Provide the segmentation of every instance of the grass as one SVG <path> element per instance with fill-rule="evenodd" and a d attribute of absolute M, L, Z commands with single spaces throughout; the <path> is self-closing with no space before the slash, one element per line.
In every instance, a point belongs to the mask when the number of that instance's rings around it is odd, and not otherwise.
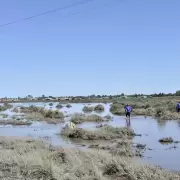
<path fill-rule="evenodd" d="M 55 148 L 40 141 L 28 140 L 22 140 L 10 139 L 2 137 L 0 140 L 0 178 L 3 180 L 47 180 L 116 180 L 114 179 L 121 180 L 150 180 L 148 179 L 157 180 L 180 180 L 180 175 L 177 173 L 171 172 L 155 166 L 150 166 L 140 165 L 133 162 L 129 158 L 125 158 L 120 156 L 110 154 L 110 153 L 99 150 L 93 150 L 81 151 L 78 149 L 71 149 Z"/>
<path fill-rule="evenodd" d="M 30 125 L 33 123 L 29 121 L 24 121 L 10 120 L 0 120 L 0 125 L 9 125 L 18 126 L 22 126 L 27 125 L 25 126 Z"/>
<path fill-rule="evenodd" d="M 94 111 L 99 112 L 105 111 L 104 110 L 104 106 L 100 104 L 99 104 L 94 107 Z"/>
<path fill-rule="evenodd" d="M 171 137 L 167 137 L 165 138 L 159 139 L 159 142 L 162 143 L 173 143 L 174 141 Z"/>
<path fill-rule="evenodd" d="M 90 131 L 79 128 L 73 129 L 74 130 L 70 129 L 67 128 L 62 130 L 60 134 L 67 137 L 72 138 L 77 138 L 87 140 L 109 140 L 113 139 L 122 138 L 132 139 L 135 135 L 135 133 L 131 130 L 123 127 L 121 128 L 115 128 L 111 126 L 105 126 L 95 131 Z"/>
<path fill-rule="evenodd" d="M 13 107 L 12 105 L 8 103 L 4 103 L 3 105 L 0 105 L 0 111 L 7 111 L 5 110 L 9 109 Z"/>
<path fill-rule="evenodd" d="M 21 112 L 22 112 L 26 114 L 26 118 L 28 119 L 35 120 L 44 121 L 51 124 L 55 124 L 59 123 L 64 122 L 64 119 L 65 117 L 63 113 L 57 110 L 47 110 L 43 108 L 34 106 L 29 106 L 31 107 L 25 107 L 21 108 Z"/>
<path fill-rule="evenodd" d="M 133 109 L 132 114 L 135 115 L 151 116 L 157 118 L 157 119 L 168 120 L 176 120 L 180 119 L 180 113 L 179 115 L 176 111 L 176 103 L 179 101 L 174 99 L 172 100 L 167 100 L 159 98 L 154 98 L 152 99 L 146 100 L 142 100 L 139 102 L 134 102 L 133 99 L 126 101 L 122 101 L 124 102 L 117 101 L 112 104 L 110 109 L 111 113 L 115 114 L 116 115 L 123 115 L 125 114 L 124 110 L 124 106 L 125 104 L 129 104 Z"/>
<path fill-rule="evenodd" d="M 76 124 L 80 124 L 84 122 L 99 122 L 108 121 L 111 119 L 107 119 L 110 117 L 104 118 L 103 117 L 96 115 L 88 115 L 76 113 L 77 114 L 75 114 L 71 117 L 70 121 Z"/>
<path fill-rule="evenodd" d="M 133 154 L 132 145 L 131 141 L 130 141 L 126 139 L 121 139 L 112 143 L 109 144 L 111 145 L 106 145 L 94 144 L 89 146 L 89 148 L 98 149 L 104 150 L 108 150 L 108 152 L 115 156 L 118 156 L 116 155 L 123 157 L 132 157 L 136 154 Z"/>
<path fill-rule="evenodd" d="M 71 104 L 67 104 L 66 106 L 67 108 L 71 108 L 73 106 Z"/>
<path fill-rule="evenodd" d="M 110 108 L 110 112 L 111 112 L 116 115 L 124 115 L 125 113 L 125 112 L 124 108 L 122 104 L 115 102 L 117 103 L 113 103 Z"/>
<path fill-rule="evenodd" d="M 1 117 L 4 118 L 8 118 L 8 114 L 0 114 Z"/>
<path fill-rule="evenodd" d="M 63 105 L 59 103 L 56 107 L 58 109 L 64 108 L 63 107 Z"/>
<path fill-rule="evenodd" d="M 94 107 L 90 106 L 84 106 L 82 110 L 84 112 L 90 112 L 94 111 Z"/>
<path fill-rule="evenodd" d="M 0 106 L 0 111 L 6 111 L 8 108 L 4 106 Z"/>

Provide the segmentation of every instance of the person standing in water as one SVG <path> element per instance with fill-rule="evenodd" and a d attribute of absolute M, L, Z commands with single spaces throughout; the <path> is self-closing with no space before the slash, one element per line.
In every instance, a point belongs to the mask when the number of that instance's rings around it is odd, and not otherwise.
<path fill-rule="evenodd" d="M 125 107 L 125 110 L 126 118 L 129 117 L 129 119 L 130 119 L 132 108 L 131 106 L 127 104 Z"/>
<path fill-rule="evenodd" d="M 180 110 L 180 102 L 178 102 L 176 106 L 176 110 L 179 114 Z"/>

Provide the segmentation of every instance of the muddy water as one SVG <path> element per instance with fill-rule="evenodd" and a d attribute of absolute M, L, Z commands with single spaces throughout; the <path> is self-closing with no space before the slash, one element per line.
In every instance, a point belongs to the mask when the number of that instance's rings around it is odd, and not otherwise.
<path fill-rule="evenodd" d="M 162 166 L 162 167 L 177 171 L 180 171 L 180 159 L 179 161 L 180 153 L 180 144 L 173 144 L 163 145 L 158 142 L 159 139 L 163 137 L 167 137 L 171 136 L 175 140 L 180 141 L 180 121 L 159 121 L 154 119 L 150 117 L 145 118 L 136 116 L 131 118 L 131 123 L 128 127 L 133 129 L 137 133 L 143 135 L 140 137 L 135 137 L 133 142 L 137 143 L 146 144 L 148 148 L 153 150 L 147 150 L 144 154 L 143 162 Z M 51 125 L 44 123 L 40 123 L 38 122 L 28 127 L 27 126 L 21 127 L 15 126 L 17 127 L 7 126 L 0 126 L 0 136 L 12 136 L 27 137 L 40 138 L 47 142 L 49 142 L 55 145 L 66 146 L 70 147 L 78 144 L 78 146 L 82 144 L 86 144 L 85 141 L 74 140 L 71 143 L 69 139 L 65 139 L 62 137 L 56 135 L 62 129 L 62 124 L 58 125 Z M 72 108 L 64 107 L 60 110 L 66 114 L 82 113 L 82 109 L 86 104 L 71 104 Z M 116 127 L 119 126 L 127 126 L 125 118 L 117 116 L 113 116 L 113 121 L 108 123 L 109 124 Z M 47 108 L 48 109 L 55 109 L 57 102 L 51 107 L 46 103 L 25 103 L 23 104 L 13 104 L 14 107 L 22 106 L 26 106 L 33 105 Z M 96 123 L 84 123 L 78 126 L 87 129 L 96 129 Z M 104 116 L 110 114 L 109 110 L 110 104 L 103 104 L 105 111 L 98 115 Z M 5 112 L 10 117 L 15 114 L 11 112 L 11 110 Z M 92 104 L 90 105 L 94 106 L 97 104 Z M 178 148 L 170 148 L 174 146 Z M 88 142 L 91 144 L 92 142 Z"/>

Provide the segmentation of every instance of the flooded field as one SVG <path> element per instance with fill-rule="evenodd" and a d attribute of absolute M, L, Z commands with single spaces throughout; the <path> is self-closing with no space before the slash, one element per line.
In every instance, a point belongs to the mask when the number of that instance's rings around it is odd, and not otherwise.
<path fill-rule="evenodd" d="M 134 138 L 134 143 L 138 143 L 145 144 L 148 149 L 144 152 L 143 162 L 158 165 L 171 170 L 178 171 L 180 170 L 180 162 L 178 158 L 180 153 L 179 144 L 168 144 L 164 145 L 159 143 L 159 139 L 165 137 L 172 137 L 176 141 L 180 141 L 180 121 L 174 121 L 156 120 L 150 117 L 146 118 L 142 116 L 134 116 L 131 120 L 131 124 L 127 127 L 133 129 L 136 133 L 141 135 Z M 63 125 L 62 123 L 58 124 L 49 124 L 42 122 L 33 122 L 33 124 L 29 126 L 24 126 L 0 125 L 0 136 L 11 136 L 24 137 L 39 138 L 54 145 L 66 147 L 70 147 L 75 146 L 81 147 L 85 142 L 84 140 L 78 140 L 70 141 L 69 139 L 61 137 L 60 135 L 56 135 L 61 131 Z M 104 123 L 111 125 L 115 127 L 120 127 L 127 126 L 126 119 L 122 116 L 115 116 L 110 113 L 110 104 L 103 104 L 105 111 L 98 113 L 93 112 L 88 114 L 97 114 L 104 117 L 104 116 L 109 115 L 113 116 L 113 121 Z M 82 110 L 84 106 L 89 104 L 80 104 L 71 104 L 72 108 L 63 107 L 60 111 L 69 116 L 75 113 L 83 113 Z M 56 109 L 57 102 L 51 106 L 47 103 L 19 103 L 13 104 L 13 108 L 22 106 L 27 107 L 32 105 L 40 107 L 44 107 L 47 109 Z M 15 115 L 21 116 L 22 114 L 13 112 L 9 109 L 1 113 L 1 119 L 8 119 Z M 96 129 L 97 123 L 85 122 L 86 123 L 79 124 L 78 127 L 91 130 Z M 98 105 L 94 103 L 88 106 L 93 106 Z M 68 117 L 65 119 L 68 121 Z"/>

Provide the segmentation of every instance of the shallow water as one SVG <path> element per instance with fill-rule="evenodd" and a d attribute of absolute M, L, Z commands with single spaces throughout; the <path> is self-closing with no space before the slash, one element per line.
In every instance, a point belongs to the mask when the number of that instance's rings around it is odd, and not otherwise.
<path fill-rule="evenodd" d="M 145 118 L 136 116 L 137 117 L 132 117 L 131 121 L 131 125 L 128 127 L 133 129 L 137 133 L 143 135 L 140 137 L 135 137 L 133 142 L 137 143 L 146 144 L 148 148 L 150 148 L 153 150 L 147 150 L 144 154 L 143 162 L 162 166 L 162 167 L 177 171 L 180 171 L 180 163 L 179 159 L 180 155 L 180 144 L 175 144 L 163 145 L 158 142 L 159 138 L 167 137 L 171 136 L 174 140 L 180 141 L 180 121 L 159 121 L 154 119 L 150 117 Z M 40 123 L 38 122 L 28 127 L 26 126 L 22 127 L 16 126 L 17 127 L 7 126 L 0 126 L 0 136 L 14 136 L 25 137 L 40 138 L 55 145 L 58 145 L 68 147 L 74 146 L 74 144 L 78 145 L 85 144 L 85 141 L 75 140 L 71 142 L 67 139 L 64 138 L 57 135 L 60 131 L 62 127 L 62 124 L 58 125 L 51 125 L 44 123 Z M 89 104 L 82 104 L 78 103 L 76 104 L 70 104 L 73 106 L 69 108 L 64 107 L 60 110 L 66 114 L 82 113 L 82 109 L 84 106 Z M 49 106 L 49 103 L 19 103 L 17 104 L 13 104 L 14 107 L 35 105 L 36 106 L 44 107 L 48 109 L 54 109 L 58 103 L 53 103 L 52 107 Z M 124 117 L 117 116 L 113 116 L 113 121 L 108 123 L 109 124 L 116 127 L 119 126 L 127 126 L 126 121 Z M 77 126 L 87 129 L 96 129 L 97 123 L 84 123 Z M 103 104 L 106 110 L 102 113 L 92 113 L 97 114 L 104 116 L 110 114 L 109 110 L 110 106 L 109 104 Z M 3 113 L 9 114 L 9 117 L 15 114 L 9 110 Z M 168 149 L 175 145 L 179 148 L 173 149 Z M 92 107 L 96 105 L 95 103 L 91 103 Z M 92 141 L 88 144 L 93 143 Z M 66 104 L 63 105 L 66 106 Z"/>

